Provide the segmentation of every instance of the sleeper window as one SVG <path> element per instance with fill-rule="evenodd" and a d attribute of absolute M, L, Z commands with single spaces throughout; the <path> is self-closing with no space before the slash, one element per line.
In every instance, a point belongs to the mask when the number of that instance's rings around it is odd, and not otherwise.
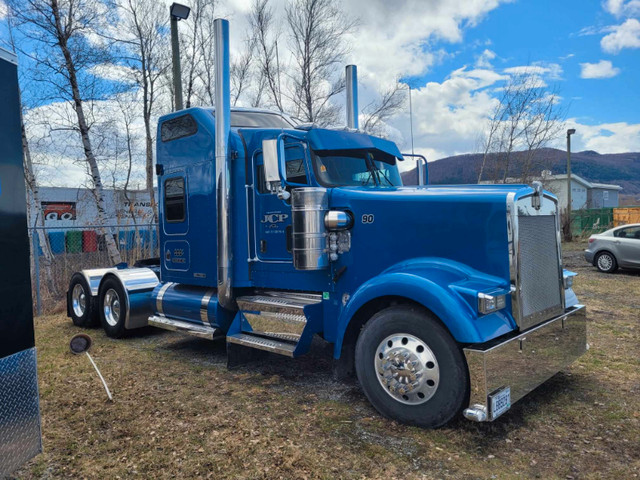
<path fill-rule="evenodd" d="M 164 184 L 164 190 L 165 216 L 167 222 L 181 222 L 185 220 L 185 182 L 183 177 L 177 177 L 175 178 L 167 179 Z"/>

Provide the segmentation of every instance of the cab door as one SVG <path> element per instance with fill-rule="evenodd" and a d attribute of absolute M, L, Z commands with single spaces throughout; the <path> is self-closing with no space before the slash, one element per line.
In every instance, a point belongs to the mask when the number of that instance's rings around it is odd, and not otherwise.
<path fill-rule="evenodd" d="M 255 216 L 254 220 L 256 241 L 256 256 L 260 262 L 292 263 L 292 223 L 290 199 L 284 200 L 269 191 L 266 184 L 262 159 L 262 154 L 258 153 L 255 157 Z M 292 188 L 309 185 L 308 164 L 305 144 L 301 142 L 296 142 L 285 145 L 287 188 L 290 194 Z"/>

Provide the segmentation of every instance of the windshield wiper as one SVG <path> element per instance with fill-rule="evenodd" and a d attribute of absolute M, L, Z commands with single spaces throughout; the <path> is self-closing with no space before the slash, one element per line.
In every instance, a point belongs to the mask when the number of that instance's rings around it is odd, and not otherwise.
<path fill-rule="evenodd" d="M 366 153 L 365 158 L 365 162 L 367 169 L 369 172 L 369 177 L 367 181 L 368 184 L 370 178 L 374 180 L 374 184 L 379 185 L 380 181 L 378 176 L 377 169 L 373 161 L 370 153 Z M 364 182 L 363 185 L 367 185 Z"/>
<path fill-rule="evenodd" d="M 375 177 L 376 183 L 378 186 L 382 186 L 381 176 L 384 178 L 389 186 L 394 186 L 392 182 L 388 177 L 387 174 L 376 165 L 372 155 L 368 152 L 366 155 L 366 160 L 367 167 L 372 175 Z"/>

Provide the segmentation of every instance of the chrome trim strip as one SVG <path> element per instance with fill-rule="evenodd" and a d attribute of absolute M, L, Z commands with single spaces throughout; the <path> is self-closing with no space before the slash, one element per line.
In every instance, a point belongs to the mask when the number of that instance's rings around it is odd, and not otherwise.
<path fill-rule="evenodd" d="M 210 289 L 206 291 L 206 292 L 201 301 L 200 313 L 200 317 L 203 323 L 209 324 L 208 311 L 208 306 L 211 299 L 215 293 L 215 289 Z"/>
<path fill-rule="evenodd" d="M 171 331 L 177 331 L 205 339 L 212 340 L 218 336 L 217 334 L 219 330 L 210 326 L 206 326 L 183 321 L 173 319 L 159 315 L 153 315 L 148 318 L 148 324 L 155 327 Z"/>
<path fill-rule="evenodd" d="M 511 387 L 511 405 L 520 399 L 570 364 L 587 351 L 587 325 L 586 306 L 578 305 L 562 315 L 547 321 L 518 335 L 484 349 L 471 346 L 463 349 L 468 364 L 470 379 L 470 389 L 469 414 L 479 411 L 487 412 L 487 420 L 493 420 L 490 409 L 488 398 L 492 393 L 504 387 Z"/>
<path fill-rule="evenodd" d="M 173 282 L 167 282 L 162 286 L 157 295 L 156 300 L 156 310 L 158 314 L 164 315 L 163 304 L 163 299 L 164 295 L 168 288 L 170 288 L 173 284 Z"/>

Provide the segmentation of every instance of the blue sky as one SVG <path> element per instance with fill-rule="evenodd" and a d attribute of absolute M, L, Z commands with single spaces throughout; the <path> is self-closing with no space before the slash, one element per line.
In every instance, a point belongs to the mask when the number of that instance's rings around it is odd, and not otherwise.
<path fill-rule="evenodd" d="M 557 63 L 562 69 L 561 77 L 556 82 L 564 99 L 570 101 L 570 115 L 585 123 L 636 122 L 640 120 L 640 96 L 638 92 L 640 77 L 640 51 L 636 49 L 623 49 L 617 54 L 610 54 L 602 51 L 600 44 L 603 35 L 580 33 L 595 28 L 602 28 L 617 23 L 617 19 L 603 9 L 601 3 L 596 1 L 575 1 L 530 0 L 504 4 L 492 11 L 475 27 L 471 27 L 466 31 L 464 43 L 454 56 L 446 59 L 424 76 L 430 80 L 441 81 L 454 69 L 463 64 L 473 64 L 477 56 L 485 49 L 495 52 L 497 56 L 492 63 L 497 67 L 505 67 L 538 63 Z M 581 63 L 596 63 L 603 59 L 611 61 L 614 67 L 620 69 L 620 73 L 613 78 L 601 79 L 580 79 Z"/>
<path fill-rule="evenodd" d="M 640 81 L 640 0 L 393 0 L 337 0 L 346 17 L 358 20 L 358 25 L 346 38 L 351 50 L 343 62 L 358 64 L 361 109 L 400 78 L 411 84 L 414 116 L 414 140 L 416 152 L 426 155 L 429 160 L 478 151 L 487 122 L 505 79 L 523 67 L 535 68 L 544 82 L 551 88 L 557 87 L 563 107 L 567 108 L 567 127 L 577 128 L 573 143 L 575 150 L 595 150 L 602 153 L 640 152 L 640 96 L 637 92 Z M 41 143 L 45 167 L 53 184 L 77 183 L 87 176 L 82 164 L 75 161 L 83 155 L 76 137 L 64 139 L 65 173 L 60 177 L 60 150 Z M 231 22 L 231 55 L 237 55 L 244 44 L 252 0 L 221 0 L 217 11 Z M 69 105 L 51 98 L 49 104 L 36 109 L 27 117 L 36 127 L 35 138 L 55 140 L 47 131 L 47 125 L 55 129 L 57 121 L 70 118 Z M 385 133 L 406 152 L 410 146 L 408 103 L 404 110 L 387 122 Z M 109 80 L 121 79 L 122 72 L 110 64 L 93 71 L 105 79 L 102 85 L 109 86 Z M 284 32 L 286 0 L 270 0 L 275 12 L 274 18 Z M 281 62 L 292 64 L 285 32 L 279 36 Z M 113 99 L 106 98 L 97 108 L 106 119 L 117 107 Z M 550 146 L 565 147 L 562 135 Z M 141 132 L 142 126 L 139 117 L 132 125 Z M 156 114 L 167 112 L 168 105 L 164 102 Z M 54 157 L 53 165 L 47 166 L 46 156 Z M 7 33 L 0 23 L 0 36 Z M 167 9 L 172 0 L 156 0 L 166 3 Z M 247 106 L 242 98 L 238 105 Z"/>

